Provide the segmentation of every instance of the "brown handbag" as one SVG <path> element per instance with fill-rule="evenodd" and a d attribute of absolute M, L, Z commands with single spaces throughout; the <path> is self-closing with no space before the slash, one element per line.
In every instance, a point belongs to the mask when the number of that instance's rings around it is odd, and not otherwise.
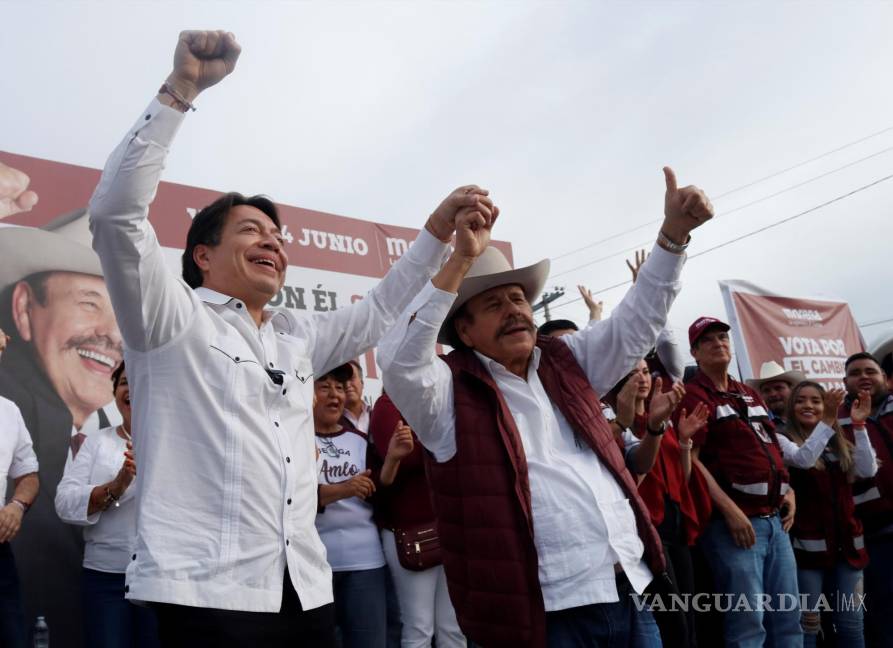
<path fill-rule="evenodd" d="M 433 522 L 393 528 L 393 530 L 399 562 L 405 569 L 413 571 L 423 571 L 441 564 L 442 560 L 441 548 L 436 526 Z"/>

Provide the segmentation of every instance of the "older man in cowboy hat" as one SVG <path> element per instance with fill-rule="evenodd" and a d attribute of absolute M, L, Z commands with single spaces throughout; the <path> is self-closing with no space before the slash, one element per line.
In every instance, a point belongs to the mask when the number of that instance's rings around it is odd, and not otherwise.
<path fill-rule="evenodd" d="M 673 171 L 667 168 L 665 217 L 658 242 L 634 286 L 609 318 L 559 338 L 536 335 L 530 303 L 540 294 L 548 274 L 549 260 L 514 270 L 496 248 L 488 247 L 490 229 L 483 216 L 457 222 L 456 248 L 442 270 L 415 299 L 379 348 L 386 390 L 429 452 L 428 465 L 449 589 L 464 634 L 485 646 L 540 646 L 629 645 L 632 625 L 647 619 L 650 639 L 660 644 L 650 613 L 638 613 L 630 598 L 666 569 L 660 542 L 599 406 L 599 398 L 640 360 L 653 345 L 676 295 L 689 232 L 712 216 L 712 208 L 704 193 L 694 187 L 678 189 Z M 452 344 L 456 349 L 443 359 L 435 354 L 436 341 Z"/>
<path fill-rule="evenodd" d="M 760 370 L 759 378 L 746 380 L 747 384 L 761 395 L 769 410 L 770 420 L 777 426 L 783 427 L 785 423 L 784 417 L 792 388 L 797 384 L 807 379 L 804 373 L 797 371 L 787 371 L 775 361 L 770 361 L 762 364 Z"/>
<path fill-rule="evenodd" d="M 14 226 L 0 226 L 0 325 L 13 336 L 0 361 L 0 394 L 18 405 L 31 436 L 40 466 L 39 475 L 42 491 L 13 545 L 21 577 L 27 621 L 32 623 L 36 615 L 46 616 L 55 636 L 65 637 L 66 645 L 80 646 L 80 570 L 83 542 L 80 529 L 63 524 L 56 515 L 52 502 L 66 463 L 74 454 L 89 431 L 111 424 L 103 407 L 112 401 L 111 374 L 122 359 L 121 340 L 98 259 L 90 247 L 90 234 L 84 209 L 57 218 L 41 228 Z M 108 414 L 117 419 L 114 408 Z"/>

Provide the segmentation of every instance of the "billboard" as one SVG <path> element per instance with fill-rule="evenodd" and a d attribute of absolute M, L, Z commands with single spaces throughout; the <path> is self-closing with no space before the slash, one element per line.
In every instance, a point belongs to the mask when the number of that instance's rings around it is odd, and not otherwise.
<path fill-rule="evenodd" d="M 719 283 L 732 332 L 742 380 L 759 377 L 760 368 L 764 362 L 775 361 L 784 367 L 785 371 L 801 371 L 809 379 L 830 387 L 843 388 L 844 367 L 847 356 L 865 349 L 864 340 L 846 302 L 823 299 L 783 296 L 741 280 L 723 280 Z"/>

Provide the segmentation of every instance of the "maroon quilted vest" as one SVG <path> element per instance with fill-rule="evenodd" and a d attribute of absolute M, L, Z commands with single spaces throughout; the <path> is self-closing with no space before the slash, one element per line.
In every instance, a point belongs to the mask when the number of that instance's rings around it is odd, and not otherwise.
<path fill-rule="evenodd" d="M 437 518 L 449 591 L 460 625 L 468 638 L 485 647 L 546 647 L 546 617 L 538 575 L 538 559 L 534 543 L 531 498 L 525 454 L 517 427 L 504 399 L 486 368 L 471 350 L 455 350 L 445 358 L 453 374 L 457 454 L 447 462 L 439 463 L 426 455 L 427 468 Z M 567 346 L 558 339 L 542 336 L 536 341 L 541 350 L 538 375 L 549 398 L 559 408 L 579 438 L 589 446 L 621 486 L 633 509 L 649 566 L 654 574 L 664 573 L 666 565 L 660 540 L 612 433 L 600 410 L 599 398 Z"/>

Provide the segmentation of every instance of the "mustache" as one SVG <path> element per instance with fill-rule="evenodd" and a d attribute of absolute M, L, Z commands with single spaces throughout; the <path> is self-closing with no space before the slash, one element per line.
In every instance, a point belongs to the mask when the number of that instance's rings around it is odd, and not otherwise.
<path fill-rule="evenodd" d="M 123 347 L 122 343 L 113 341 L 110 337 L 104 335 L 100 336 L 91 335 L 89 336 L 83 336 L 73 337 L 68 340 L 64 347 L 65 350 L 75 349 L 79 347 L 89 346 L 101 350 L 111 351 L 119 356 L 123 356 Z"/>
<path fill-rule="evenodd" d="M 524 327 L 527 331 L 532 333 L 536 330 L 532 320 L 523 315 L 517 315 L 506 321 L 497 331 L 496 338 L 501 337 L 507 334 L 509 330 L 518 327 L 519 325 Z"/>

